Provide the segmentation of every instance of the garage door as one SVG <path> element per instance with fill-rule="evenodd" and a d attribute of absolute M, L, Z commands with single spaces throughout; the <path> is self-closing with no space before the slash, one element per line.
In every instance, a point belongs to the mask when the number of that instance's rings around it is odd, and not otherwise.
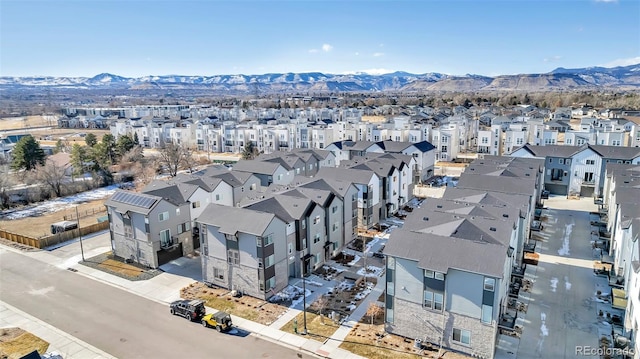
<path fill-rule="evenodd" d="M 552 184 L 545 184 L 545 189 L 549 191 L 551 194 L 562 195 L 567 195 L 568 191 L 568 185 Z"/>
<path fill-rule="evenodd" d="M 177 245 L 166 249 L 162 249 L 157 252 L 158 260 L 158 266 L 160 266 L 178 258 L 182 257 L 182 242 Z"/>
<path fill-rule="evenodd" d="M 580 193 L 581 197 L 593 197 L 595 187 L 591 186 L 581 186 L 581 190 Z"/>

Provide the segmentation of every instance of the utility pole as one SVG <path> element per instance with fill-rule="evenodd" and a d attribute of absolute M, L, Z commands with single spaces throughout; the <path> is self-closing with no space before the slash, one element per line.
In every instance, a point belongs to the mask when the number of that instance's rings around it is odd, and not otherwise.
<path fill-rule="evenodd" d="M 76 206 L 76 213 L 78 229 L 79 239 L 81 251 L 82 260 L 84 263 L 85 259 L 84 255 L 82 238 L 80 223 L 79 218 L 78 206 Z"/>
<path fill-rule="evenodd" d="M 307 330 L 306 311 L 306 284 L 305 275 L 304 273 L 302 274 L 303 286 L 303 330 L 301 334 L 303 335 L 307 335 L 308 334 Z"/>

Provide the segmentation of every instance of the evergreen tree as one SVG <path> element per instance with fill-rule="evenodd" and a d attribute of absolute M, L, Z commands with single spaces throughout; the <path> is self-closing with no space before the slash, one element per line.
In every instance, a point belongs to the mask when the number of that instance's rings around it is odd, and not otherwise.
<path fill-rule="evenodd" d="M 37 141 L 30 135 L 20 138 L 15 146 L 12 155 L 13 158 L 11 168 L 15 170 L 22 170 L 20 169 L 30 170 L 34 169 L 39 165 L 44 165 L 46 157 L 44 152 Z"/>
<path fill-rule="evenodd" d="M 88 133 L 85 137 L 85 142 L 89 147 L 93 147 L 96 145 L 97 141 L 97 137 L 92 133 Z"/>

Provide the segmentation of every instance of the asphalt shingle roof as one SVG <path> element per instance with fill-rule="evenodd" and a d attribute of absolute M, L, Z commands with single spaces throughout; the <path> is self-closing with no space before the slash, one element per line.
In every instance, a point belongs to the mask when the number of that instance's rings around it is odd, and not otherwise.
<path fill-rule="evenodd" d="M 199 222 L 218 227 L 221 233 L 230 234 L 234 234 L 238 232 L 251 234 L 258 236 L 263 235 L 266 230 L 275 217 L 273 213 L 267 213 L 250 209 L 225 206 L 212 203 L 208 205 L 198 219 Z"/>

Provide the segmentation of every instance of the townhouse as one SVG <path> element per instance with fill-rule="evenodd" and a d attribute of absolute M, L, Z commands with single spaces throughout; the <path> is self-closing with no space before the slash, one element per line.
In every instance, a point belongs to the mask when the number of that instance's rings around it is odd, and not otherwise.
<path fill-rule="evenodd" d="M 265 300 L 288 285 L 287 254 L 287 225 L 274 214 L 243 208 L 228 207 L 210 203 L 197 221 L 199 229 L 201 245 L 201 254 L 203 273 L 203 282 L 237 291 L 244 294 Z"/>
<path fill-rule="evenodd" d="M 523 157 L 544 158 L 546 169 L 544 183 L 545 189 L 554 194 L 578 196 L 591 196 L 600 197 L 603 190 L 606 164 L 611 163 L 620 163 L 635 164 L 640 163 L 640 149 L 631 147 L 605 146 L 595 145 L 573 146 L 533 146 L 528 144 L 512 152 L 511 157 Z"/>
<path fill-rule="evenodd" d="M 418 208 L 408 216 L 402 228 L 392 232 L 384 251 L 386 258 L 386 329 L 392 333 L 421 340 L 475 356 L 491 358 L 494 354 L 499 320 L 506 302 L 514 260 L 517 221 L 512 218 L 494 217 L 483 208 L 444 209 L 440 210 L 436 208 Z M 503 208 L 495 208 L 499 212 L 508 212 Z"/>
<path fill-rule="evenodd" d="M 638 327 L 640 320 L 640 287 L 638 283 L 640 276 L 640 233 L 640 199 L 640 166 L 628 164 L 611 164 L 606 165 L 606 178 L 605 182 L 603 204 L 607 212 L 608 221 L 607 228 L 611 235 L 611 241 L 609 245 L 609 255 L 613 257 L 609 280 L 613 294 L 611 304 L 614 308 L 625 310 L 625 317 L 623 323 L 624 335 L 629 341 L 629 348 L 634 349 L 633 358 L 640 358 L 640 344 L 637 339 Z"/>
<path fill-rule="evenodd" d="M 193 241 L 191 229 L 190 204 L 179 195 L 169 198 L 146 194 L 119 190 L 105 202 L 110 228 L 111 245 L 114 255 L 152 268 L 156 268 L 165 263 L 189 253 L 193 250 Z"/>

